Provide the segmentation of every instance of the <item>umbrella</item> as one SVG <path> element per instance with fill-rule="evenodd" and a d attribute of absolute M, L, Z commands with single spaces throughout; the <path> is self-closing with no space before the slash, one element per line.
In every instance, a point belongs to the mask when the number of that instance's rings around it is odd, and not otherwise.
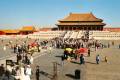
<path fill-rule="evenodd" d="M 74 49 L 70 48 L 66 48 L 65 50 L 69 52 L 69 53 Z"/>
<path fill-rule="evenodd" d="M 32 47 L 39 45 L 35 42 L 34 42 L 30 44 L 32 46 L 34 46 Z"/>
<path fill-rule="evenodd" d="M 66 48 L 65 50 L 68 51 L 72 51 L 74 49 L 70 48 Z"/>
<path fill-rule="evenodd" d="M 77 50 L 78 53 L 83 54 L 87 53 L 88 49 L 86 48 L 81 48 Z"/>

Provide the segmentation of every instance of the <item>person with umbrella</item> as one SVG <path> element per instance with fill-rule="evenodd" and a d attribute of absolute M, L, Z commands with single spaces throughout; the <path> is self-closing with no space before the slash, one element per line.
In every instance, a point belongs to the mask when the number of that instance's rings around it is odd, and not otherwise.
<path fill-rule="evenodd" d="M 73 49 L 71 48 L 67 48 L 65 49 L 66 53 L 66 58 L 68 58 L 70 56 Z"/>

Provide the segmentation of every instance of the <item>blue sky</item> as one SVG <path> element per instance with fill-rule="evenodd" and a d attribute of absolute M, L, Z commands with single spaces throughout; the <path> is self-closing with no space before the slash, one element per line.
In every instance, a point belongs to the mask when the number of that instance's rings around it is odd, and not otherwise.
<path fill-rule="evenodd" d="M 32 25 L 40 27 L 55 26 L 55 25 L 57 22 L 57 20 L 61 19 L 68 15 L 70 12 L 75 13 L 87 13 L 91 12 L 96 16 L 103 19 L 105 23 L 107 23 L 106 27 L 120 27 L 120 0 L 0 0 L 0 29 L 11 29 L 11 28 L 15 29 L 19 28 L 23 26 L 27 26 Z"/>

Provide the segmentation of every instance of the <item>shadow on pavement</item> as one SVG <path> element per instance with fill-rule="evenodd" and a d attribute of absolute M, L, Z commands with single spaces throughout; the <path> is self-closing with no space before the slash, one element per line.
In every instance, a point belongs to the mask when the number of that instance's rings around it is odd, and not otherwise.
<path fill-rule="evenodd" d="M 40 75 L 41 74 L 51 79 L 53 78 L 53 75 L 50 74 L 46 72 L 42 71 L 40 71 Z"/>
<path fill-rule="evenodd" d="M 70 62 L 72 63 L 81 65 L 80 64 L 79 62 L 71 61 Z"/>
<path fill-rule="evenodd" d="M 66 76 L 70 78 L 75 79 L 75 75 L 70 74 L 66 74 Z"/>
<path fill-rule="evenodd" d="M 84 63 L 96 64 L 97 63 L 91 62 L 85 61 L 87 62 Z"/>
<path fill-rule="evenodd" d="M 80 76 L 76 75 L 77 76 L 70 74 L 66 74 L 66 76 L 74 80 L 81 80 Z"/>
<path fill-rule="evenodd" d="M 61 55 L 57 55 L 59 56 L 54 56 L 60 58 L 63 56 Z"/>

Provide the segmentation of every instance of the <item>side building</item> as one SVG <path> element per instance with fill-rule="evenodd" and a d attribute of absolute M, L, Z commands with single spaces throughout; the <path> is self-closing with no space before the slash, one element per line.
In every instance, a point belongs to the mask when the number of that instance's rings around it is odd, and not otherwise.
<path fill-rule="evenodd" d="M 0 30 L 0 35 L 26 35 L 31 34 L 37 31 L 35 27 L 33 26 L 25 26 L 20 29 L 15 29 L 17 30 L 13 29 L 8 29 Z"/>
<path fill-rule="evenodd" d="M 36 32 L 36 28 L 33 26 L 23 26 L 25 27 L 21 27 L 23 28 L 19 30 L 21 32 L 19 33 L 23 35 L 32 34 L 34 32 Z"/>

